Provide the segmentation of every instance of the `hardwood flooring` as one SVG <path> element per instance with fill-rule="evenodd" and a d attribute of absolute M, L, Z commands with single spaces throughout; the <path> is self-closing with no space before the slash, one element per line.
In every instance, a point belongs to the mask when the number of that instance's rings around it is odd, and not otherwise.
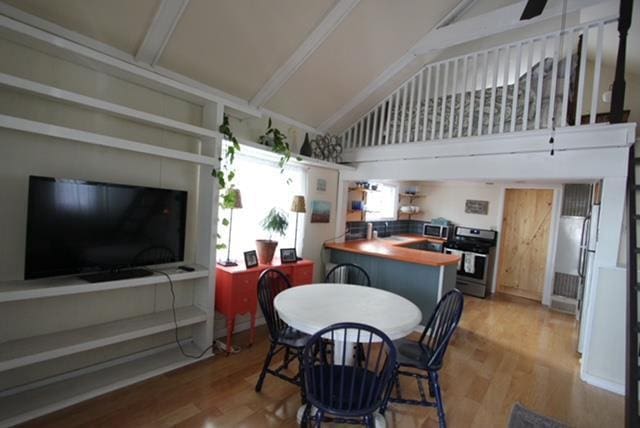
<path fill-rule="evenodd" d="M 485 300 L 466 297 L 463 318 L 446 356 L 441 378 L 449 427 L 505 427 L 512 406 L 517 401 L 534 410 L 576 427 L 615 427 L 623 425 L 623 397 L 587 385 L 579 380 L 579 362 L 575 351 L 576 331 L 573 317 L 553 312 L 525 299 L 497 295 Z M 221 355 L 68 408 L 25 424 L 29 427 L 208 427 L 296 427 L 295 415 L 300 403 L 297 388 L 269 375 L 260 394 L 253 391 L 267 349 L 266 328 L 259 328 L 255 345 L 229 357 Z M 436 410 L 392 404 L 387 415 L 388 427 L 437 427 Z M 236 344 L 247 344 L 248 334 L 244 332 L 233 337 Z M 403 387 L 403 395 L 412 389 L 408 378 Z"/>

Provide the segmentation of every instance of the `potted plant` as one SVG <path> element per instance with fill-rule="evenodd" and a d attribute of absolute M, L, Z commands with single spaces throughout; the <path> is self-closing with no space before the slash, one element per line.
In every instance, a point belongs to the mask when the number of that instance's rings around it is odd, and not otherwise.
<path fill-rule="evenodd" d="M 274 207 L 269 212 L 265 218 L 261 221 L 261 226 L 265 231 L 269 233 L 269 239 L 262 239 L 256 240 L 256 246 L 260 265 L 261 264 L 269 264 L 272 262 L 278 242 L 271 239 L 275 233 L 284 237 L 288 226 L 288 221 L 287 214 L 281 210 Z"/>

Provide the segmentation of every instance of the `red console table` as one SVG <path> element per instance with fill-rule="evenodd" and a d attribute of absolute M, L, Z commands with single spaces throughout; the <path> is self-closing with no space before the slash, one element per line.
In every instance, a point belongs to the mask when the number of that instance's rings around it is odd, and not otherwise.
<path fill-rule="evenodd" d="M 216 267 L 215 309 L 227 318 L 227 335 L 226 342 L 227 350 L 231 350 L 231 338 L 234 328 L 236 315 L 249 313 L 251 318 L 250 344 L 253 344 L 255 333 L 255 325 L 257 305 L 257 283 L 260 275 L 265 269 L 275 268 L 283 272 L 294 286 L 313 283 L 314 262 L 304 259 L 294 263 L 281 264 L 279 260 L 274 260 L 271 265 L 261 265 L 248 269 L 242 266 L 227 267 L 221 266 Z"/>

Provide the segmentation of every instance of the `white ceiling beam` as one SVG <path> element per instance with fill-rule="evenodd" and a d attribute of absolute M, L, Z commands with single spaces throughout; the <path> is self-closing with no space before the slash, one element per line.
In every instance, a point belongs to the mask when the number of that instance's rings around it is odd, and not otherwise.
<path fill-rule="evenodd" d="M 142 43 L 137 52 L 135 59 L 146 64 L 155 65 L 158 61 L 189 1 L 190 0 L 161 0 L 155 15 Z"/>
<path fill-rule="evenodd" d="M 522 1 L 515 4 L 500 8 L 490 12 L 439 28 L 431 32 L 413 47 L 412 51 L 417 55 L 422 55 L 436 51 L 440 51 L 444 48 L 464 43 L 537 23 L 552 18 L 561 16 L 563 9 L 562 1 L 550 2 L 541 15 L 533 19 L 521 21 L 520 17 L 527 1 Z M 602 2 L 604 0 L 567 0 L 567 15 L 579 10 Z"/>
<path fill-rule="evenodd" d="M 413 52 L 413 47 L 387 68 L 359 93 L 337 111 L 317 128 L 321 131 L 326 132 L 345 115 L 355 108 L 373 93 L 383 86 L 390 79 L 406 66 L 413 61 L 416 56 Z M 449 24 L 454 21 L 472 6 L 478 0 L 460 0 L 454 8 L 449 11 L 433 28 L 436 29 Z"/>
<path fill-rule="evenodd" d="M 294 52 L 276 71 L 271 77 L 262 87 L 249 103 L 253 106 L 258 107 L 265 105 L 302 65 L 324 41 L 353 9 L 358 4 L 359 0 L 339 0 L 316 27 Z"/>
<path fill-rule="evenodd" d="M 455 18 L 451 19 L 450 15 L 464 13 L 470 5 L 466 4 L 469 0 L 463 0 L 428 33 L 395 63 L 389 67 L 354 97 L 317 128 L 325 132 L 335 125 L 338 121 L 354 109 L 380 88 L 400 70 L 418 56 L 438 53 L 447 48 L 481 38 L 498 34 L 507 31 L 537 23 L 544 20 L 562 15 L 562 1 L 556 1 L 550 2 L 541 16 L 534 19 L 523 21 L 519 19 L 527 1 L 523 1 L 474 17 L 455 22 Z M 600 3 L 604 0 L 568 0 L 567 13 L 571 13 L 586 7 Z M 452 23 L 446 25 L 447 21 Z"/>

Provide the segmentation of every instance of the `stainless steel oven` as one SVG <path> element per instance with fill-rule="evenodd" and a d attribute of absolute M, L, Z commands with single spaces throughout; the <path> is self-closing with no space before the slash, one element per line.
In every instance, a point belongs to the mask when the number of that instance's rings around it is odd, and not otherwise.
<path fill-rule="evenodd" d="M 479 297 L 485 297 L 488 293 L 492 280 L 495 250 L 495 246 L 497 239 L 497 232 L 493 231 L 463 227 L 457 227 L 454 238 L 445 244 L 445 253 L 457 255 L 461 258 L 458 264 L 456 285 L 462 292 Z"/>
<path fill-rule="evenodd" d="M 428 237 L 433 237 L 438 238 L 447 239 L 449 235 L 449 226 L 443 225 L 438 225 L 429 223 L 425 223 L 423 227 L 423 236 Z"/>

